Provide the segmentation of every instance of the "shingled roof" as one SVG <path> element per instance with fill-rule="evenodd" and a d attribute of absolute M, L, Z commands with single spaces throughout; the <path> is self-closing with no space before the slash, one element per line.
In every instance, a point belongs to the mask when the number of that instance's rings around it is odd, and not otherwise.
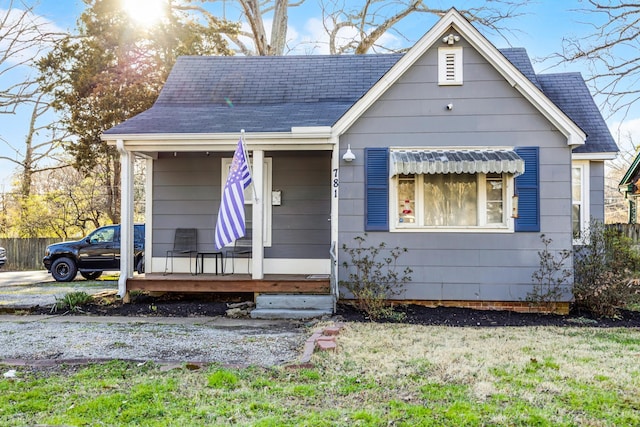
<path fill-rule="evenodd" d="M 603 118 L 580 73 L 560 73 L 558 74 L 538 74 L 537 78 L 541 85 L 544 93 L 587 134 L 586 144 L 574 149 L 574 153 L 618 152 L 619 150 Z"/>
<path fill-rule="evenodd" d="M 155 104 L 148 110 L 105 132 L 108 135 L 131 134 L 177 134 L 236 133 L 241 129 L 251 132 L 289 132 L 292 127 L 331 126 L 351 107 L 401 58 L 402 54 L 373 54 L 369 55 L 324 55 L 264 57 L 180 57 L 176 63 Z M 501 53 L 587 134 L 586 144 L 574 149 L 579 153 L 617 152 L 617 147 L 580 73 L 536 74 L 524 48 L 500 49 Z"/>
<path fill-rule="evenodd" d="M 530 58 L 524 48 L 504 48 L 499 50 L 518 70 L 541 90 L 543 89 L 537 79 L 537 76 L 532 65 Z"/>
<path fill-rule="evenodd" d="M 501 53 L 533 83 L 557 106 L 583 130 L 587 135 L 586 143 L 574 149 L 574 153 L 585 153 L 618 152 L 618 148 L 599 110 L 580 73 L 536 74 L 531 63 L 529 56 L 524 48 L 499 49 Z"/>
<path fill-rule="evenodd" d="M 177 133 L 236 133 L 241 129 L 251 132 L 289 132 L 292 127 L 317 126 L 331 126 L 381 78 L 403 56 L 399 54 L 382 55 L 362 55 L 235 57 L 183 57 L 179 58 L 153 107 L 104 133 L 110 134 Z"/>

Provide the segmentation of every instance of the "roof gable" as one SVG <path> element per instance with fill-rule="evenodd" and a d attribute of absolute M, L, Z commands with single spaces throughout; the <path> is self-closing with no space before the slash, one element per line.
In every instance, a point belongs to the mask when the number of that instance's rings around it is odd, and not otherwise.
<path fill-rule="evenodd" d="M 333 128 L 335 135 L 341 135 L 392 85 L 430 48 L 441 41 L 444 35 L 453 30 L 461 36 L 483 56 L 500 74 L 565 135 L 568 145 L 580 145 L 585 143 L 586 135 L 575 123 L 552 102 L 513 64 L 494 46 L 467 20 L 453 7 L 387 72 L 383 78 L 340 119 Z"/>
<path fill-rule="evenodd" d="M 627 170 L 625 174 L 619 183 L 619 189 L 625 193 L 632 192 L 632 190 L 628 188 L 626 189 L 622 188 L 631 184 L 635 184 L 640 174 L 640 153 L 637 153 L 632 163 Z"/>

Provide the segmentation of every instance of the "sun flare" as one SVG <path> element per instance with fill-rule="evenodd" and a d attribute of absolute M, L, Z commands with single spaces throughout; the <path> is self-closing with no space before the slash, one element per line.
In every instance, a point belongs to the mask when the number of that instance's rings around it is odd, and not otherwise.
<path fill-rule="evenodd" d="M 162 20 L 166 15 L 167 0 L 121 0 L 122 7 L 130 17 L 134 19 L 139 24 L 147 27 L 152 26 Z"/>

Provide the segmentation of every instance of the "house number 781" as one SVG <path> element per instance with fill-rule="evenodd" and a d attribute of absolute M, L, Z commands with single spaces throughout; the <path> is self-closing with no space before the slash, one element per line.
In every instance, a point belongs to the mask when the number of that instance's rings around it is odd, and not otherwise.
<path fill-rule="evenodd" d="M 338 177 L 338 169 L 336 168 L 337 169 L 333 169 L 333 197 L 336 198 L 338 197 L 339 180 Z"/>

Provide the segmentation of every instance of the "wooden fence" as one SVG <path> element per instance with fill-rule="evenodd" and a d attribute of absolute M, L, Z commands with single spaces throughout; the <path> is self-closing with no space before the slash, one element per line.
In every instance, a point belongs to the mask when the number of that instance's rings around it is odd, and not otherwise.
<path fill-rule="evenodd" d="M 20 271 L 27 270 L 40 270 L 44 269 L 42 261 L 44 256 L 46 247 L 50 244 L 60 242 L 61 238 L 0 238 L 0 247 L 4 247 L 7 254 L 7 263 L 2 270 Z"/>
<path fill-rule="evenodd" d="M 624 235 L 628 237 L 633 241 L 634 245 L 640 245 L 640 224 L 633 224 L 618 223 L 614 224 L 606 224 L 607 229 L 613 229 Z"/>

